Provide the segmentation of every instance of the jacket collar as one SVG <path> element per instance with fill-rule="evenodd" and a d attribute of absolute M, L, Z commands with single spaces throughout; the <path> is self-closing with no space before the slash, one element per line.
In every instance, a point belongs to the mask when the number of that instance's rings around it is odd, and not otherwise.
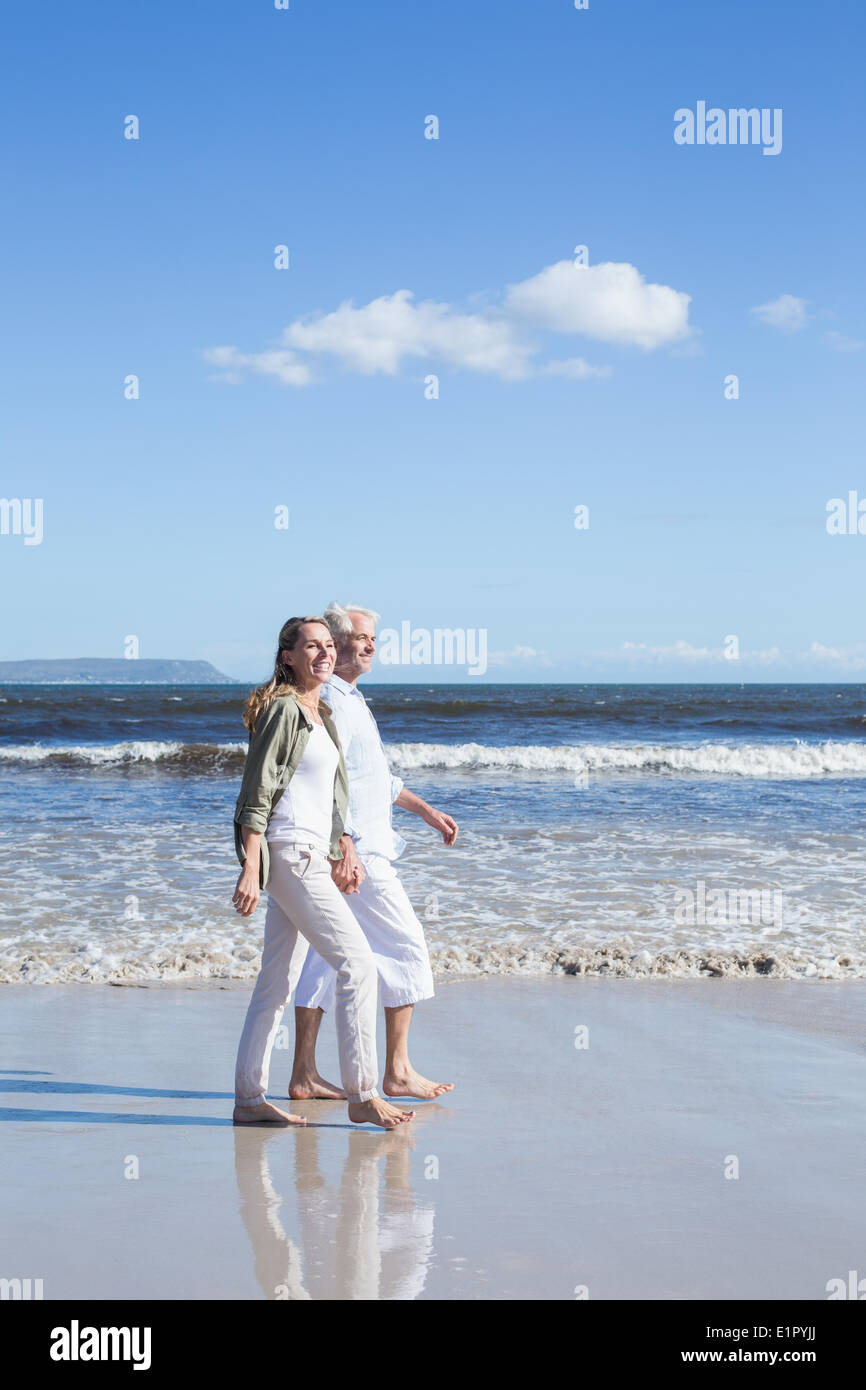
<path fill-rule="evenodd" d="M 314 726 L 312 721 L 306 709 L 297 696 L 293 696 L 297 707 L 300 721 L 304 723 L 307 728 L 311 730 Z M 326 703 L 320 699 L 318 705 L 318 714 L 329 723 L 331 722 L 331 712 Z"/>

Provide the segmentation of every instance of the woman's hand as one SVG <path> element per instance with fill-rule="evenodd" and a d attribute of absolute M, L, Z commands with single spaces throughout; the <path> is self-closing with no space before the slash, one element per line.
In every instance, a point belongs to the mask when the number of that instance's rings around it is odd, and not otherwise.
<path fill-rule="evenodd" d="M 243 867 L 239 876 L 232 901 L 239 914 L 244 917 L 250 916 L 254 911 L 259 901 L 260 891 L 258 866 L 254 869 L 247 861 Z"/>
<path fill-rule="evenodd" d="M 352 838 L 344 834 L 339 841 L 343 852 L 343 858 L 332 863 L 331 877 L 342 893 L 349 894 L 357 892 L 366 875 L 356 852 Z"/>

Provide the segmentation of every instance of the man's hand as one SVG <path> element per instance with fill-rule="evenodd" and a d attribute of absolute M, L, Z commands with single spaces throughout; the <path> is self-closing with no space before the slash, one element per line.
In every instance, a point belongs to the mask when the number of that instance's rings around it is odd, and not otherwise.
<path fill-rule="evenodd" d="M 232 901 L 239 914 L 244 917 L 249 917 L 254 911 L 260 898 L 259 870 L 258 865 L 254 868 L 246 861 L 238 878 Z"/>
<path fill-rule="evenodd" d="M 458 835 L 458 826 L 455 820 L 450 816 L 430 807 L 429 813 L 423 816 L 424 820 L 436 830 L 441 832 L 444 844 L 449 846 L 454 844 Z"/>
<path fill-rule="evenodd" d="M 449 846 L 455 843 L 458 833 L 458 826 L 452 817 L 437 810 L 416 794 L 404 786 L 396 798 L 394 804 L 418 815 L 433 828 L 441 833 L 445 845 Z"/>
<path fill-rule="evenodd" d="M 350 894 L 359 891 L 360 885 L 366 877 L 365 872 L 357 855 L 351 836 L 343 835 L 340 840 L 340 844 L 343 851 L 343 858 L 333 862 L 331 872 L 332 878 L 342 893 Z"/>

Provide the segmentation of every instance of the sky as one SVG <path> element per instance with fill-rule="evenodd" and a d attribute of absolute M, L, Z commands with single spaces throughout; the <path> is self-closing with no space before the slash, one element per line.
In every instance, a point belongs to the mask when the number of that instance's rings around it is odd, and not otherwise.
<path fill-rule="evenodd" d="M 863 429 L 866 322 L 862 260 L 866 13 L 858 2 L 730 3 L 518 0 L 290 0 L 155 0 L 133 7 L 95 1 L 76 6 L 8 6 L 1 25 L 2 318 L 0 521 L 0 659 L 123 655 L 134 636 L 140 657 L 206 659 L 234 678 L 266 678 L 282 621 L 339 600 L 378 609 L 383 629 L 425 637 L 449 628 L 485 645 L 485 664 L 377 662 L 373 679 L 402 681 L 856 681 L 865 679 L 866 472 Z M 759 143 L 677 142 L 689 121 L 717 137 L 737 108 L 767 112 Z"/>

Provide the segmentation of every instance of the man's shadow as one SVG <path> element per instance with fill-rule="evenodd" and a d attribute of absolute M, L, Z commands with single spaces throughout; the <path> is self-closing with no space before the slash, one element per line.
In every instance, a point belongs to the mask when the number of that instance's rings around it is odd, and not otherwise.
<path fill-rule="evenodd" d="M 26 1071 L 0 1068 L 0 1093 L 40 1096 L 55 1095 L 113 1095 L 137 1098 L 211 1100 L 223 1101 L 233 1108 L 234 1092 L 200 1091 L 189 1089 L 147 1088 L 51 1080 L 23 1080 L 18 1077 L 52 1076 L 50 1072 L 31 1070 Z M 233 1127 L 232 1117 L 154 1114 L 85 1110 L 63 1110 L 0 1106 L 0 1122 L 122 1124 L 141 1125 Z M 310 1121 L 303 1128 L 337 1128 L 355 1131 L 375 1128 L 355 1125 L 348 1121 Z M 275 1126 L 244 1126 L 274 1133 Z M 269 1096 L 279 1106 L 286 1106 L 285 1097 Z M 295 1131 L 301 1126 L 288 1126 Z M 275 1132 L 283 1132 L 280 1126 Z"/>

